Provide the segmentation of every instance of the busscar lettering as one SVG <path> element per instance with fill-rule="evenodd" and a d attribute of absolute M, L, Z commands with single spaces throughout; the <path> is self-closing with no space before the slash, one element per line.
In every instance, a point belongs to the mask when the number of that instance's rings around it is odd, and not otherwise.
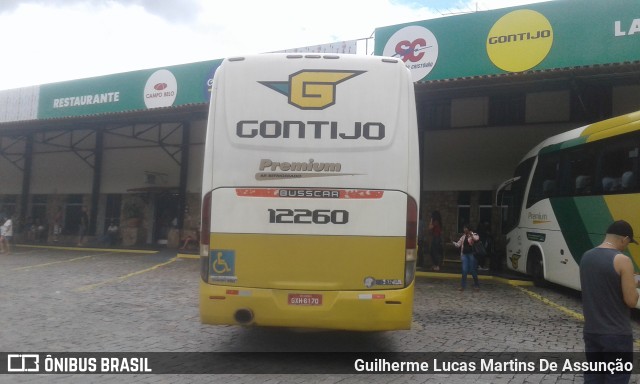
<path fill-rule="evenodd" d="M 278 191 L 278 197 L 286 198 L 290 197 L 295 198 L 340 198 L 340 192 L 337 190 L 326 190 L 320 189 L 316 190 L 306 189 L 282 189 Z"/>
<path fill-rule="evenodd" d="M 289 121 L 267 120 L 262 121 L 254 120 L 242 120 L 237 122 L 236 127 L 236 135 L 241 138 L 250 138 L 261 137 L 267 139 L 274 139 L 278 138 L 287 139 L 295 138 L 300 139 L 310 138 L 317 139 L 327 139 L 335 140 L 339 139 L 348 140 L 364 139 L 367 140 L 381 140 L 385 138 L 386 133 L 386 129 L 384 124 L 380 122 L 354 122 L 353 126 L 342 130 L 337 121 Z"/>

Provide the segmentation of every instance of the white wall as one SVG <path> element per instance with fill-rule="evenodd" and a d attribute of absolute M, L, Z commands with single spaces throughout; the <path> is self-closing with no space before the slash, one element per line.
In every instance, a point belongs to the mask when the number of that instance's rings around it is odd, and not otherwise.
<path fill-rule="evenodd" d="M 206 134 L 206 127 L 207 121 L 205 120 L 191 122 L 191 142 L 189 163 L 189 167 L 187 187 L 187 191 L 190 193 L 200 193 L 202 188 L 202 178 L 204 154 L 204 145 Z"/>
<path fill-rule="evenodd" d="M 21 141 L 17 142 L 13 139 L 4 137 L 0 137 L 0 146 L 6 149 L 7 152 L 16 153 L 16 156 L 7 155 L 10 159 L 0 156 L 0 194 L 20 194 L 22 190 L 23 173 L 16 165 L 12 164 L 10 160 L 14 161 L 18 161 L 24 152 L 25 142 Z M 18 165 L 22 167 L 24 162 L 19 160 Z"/>
<path fill-rule="evenodd" d="M 160 147 L 152 142 L 157 140 L 157 130 L 152 130 L 141 136 L 146 142 L 125 136 L 130 134 L 130 127 L 125 127 L 115 133 L 105 133 L 102 171 L 101 190 L 102 194 L 125 193 L 131 189 L 156 186 L 161 187 L 178 187 L 180 178 L 180 166 Z M 95 136 L 86 131 L 74 131 L 71 135 L 58 132 L 51 132 L 35 140 L 32 159 L 31 194 L 91 194 L 94 169 L 79 156 L 88 156 L 88 162 L 92 164 L 94 160 L 91 151 L 95 146 Z M 202 120 L 191 123 L 191 140 L 187 186 L 187 193 L 199 193 L 201 189 L 201 178 L 206 121 Z M 0 157 L 0 194 L 22 194 L 23 172 L 3 157 Z M 181 130 L 171 135 L 165 129 L 166 142 L 170 144 L 179 144 L 181 140 Z M 157 174 L 155 186 L 146 183 L 145 170 Z M 20 141 L 10 148 L 12 152 L 24 153 L 24 141 Z M 79 153 L 71 152 L 68 148 L 70 142 L 75 142 Z M 8 138 L 0 138 L 6 145 Z M 175 151 L 176 147 L 169 147 L 168 151 Z M 175 156 L 180 161 L 179 151 Z M 48 143 L 42 144 L 44 138 Z"/>
<path fill-rule="evenodd" d="M 90 193 L 92 185 L 93 171 L 89 166 L 73 153 L 68 153 L 42 154 L 34 154 L 32 166 L 30 194 L 73 194 Z"/>
<path fill-rule="evenodd" d="M 511 177 L 517 165 L 531 148 L 547 137 L 577 127 L 565 122 L 570 119 L 570 91 L 549 91 L 528 94 L 526 100 L 526 126 L 510 126 L 488 127 L 489 103 L 488 97 L 477 97 L 454 99 L 451 104 L 451 128 L 425 132 L 423 175 L 425 191 L 488 190 L 494 190 L 505 180 Z"/>
<path fill-rule="evenodd" d="M 631 85 L 627 86 L 613 87 L 613 116 L 617 116 L 635 111 L 640 110 L 640 86 L 636 85 Z"/>
<path fill-rule="evenodd" d="M 570 120 L 570 90 L 561 90 L 563 91 L 543 92 L 529 93 L 526 97 L 526 113 L 525 120 L 529 123 L 562 122 Z"/>
<path fill-rule="evenodd" d="M 451 127 L 469 127 L 486 126 L 488 123 L 488 111 L 489 101 L 488 97 L 474 97 L 472 98 L 464 98 L 452 100 L 451 107 Z"/>
<path fill-rule="evenodd" d="M 546 125 L 528 125 L 524 127 L 498 127 L 427 131 L 425 135 L 423 173 L 424 191 L 488 190 L 495 190 L 500 183 L 512 176 L 515 168 L 529 150 L 538 143 L 549 136 L 568 130 L 575 127 L 567 124 L 550 124 Z"/>

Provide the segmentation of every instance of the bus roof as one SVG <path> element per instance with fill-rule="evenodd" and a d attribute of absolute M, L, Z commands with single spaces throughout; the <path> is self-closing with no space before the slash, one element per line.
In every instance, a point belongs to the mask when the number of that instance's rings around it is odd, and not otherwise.
<path fill-rule="evenodd" d="M 634 112 L 601 121 L 581 127 L 547 138 L 532 149 L 524 156 L 522 161 L 540 154 L 554 152 L 560 150 L 611 137 L 638 130 L 640 130 L 640 111 Z"/>

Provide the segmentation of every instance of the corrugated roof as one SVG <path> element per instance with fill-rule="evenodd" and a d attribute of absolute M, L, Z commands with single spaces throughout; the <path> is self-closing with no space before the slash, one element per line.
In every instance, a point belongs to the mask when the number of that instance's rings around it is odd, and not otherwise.
<path fill-rule="evenodd" d="M 526 71 L 522 72 L 483 75 L 434 80 L 418 81 L 416 85 L 441 85 L 469 81 L 480 82 L 484 81 L 486 82 L 499 80 L 514 81 L 519 81 L 525 79 L 541 79 L 546 77 L 551 78 L 556 78 L 565 76 L 569 73 L 583 75 L 610 75 L 621 75 L 636 74 L 640 76 L 640 61 L 634 61 L 632 62 L 601 64 L 595 64 L 587 66 L 558 68 L 552 69 Z"/>
<path fill-rule="evenodd" d="M 200 113 L 207 113 L 208 103 L 194 103 L 177 106 L 163 107 L 149 109 L 139 109 L 79 116 L 75 116 L 17 121 L 5 122 L 0 122 L 0 134 L 7 132 L 11 134 L 18 133 L 25 129 L 34 129 L 53 126 L 63 128 L 70 125 L 76 127 L 80 124 L 84 126 L 107 122 L 133 122 L 156 121 L 161 117 L 165 120 L 182 120 L 181 116 L 185 114 Z"/>

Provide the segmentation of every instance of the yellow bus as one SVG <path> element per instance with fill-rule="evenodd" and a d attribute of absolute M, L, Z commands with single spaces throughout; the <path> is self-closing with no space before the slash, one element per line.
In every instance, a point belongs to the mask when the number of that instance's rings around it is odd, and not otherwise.
<path fill-rule="evenodd" d="M 640 173 L 640 111 L 591 124 L 551 137 L 534 147 L 523 159 L 516 169 L 514 177 L 498 188 L 499 199 L 507 201 L 507 224 L 505 229 L 507 266 L 512 270 L 531 275 L 537 284 L 549 282 L 580 290 L 579 262 L 584 252 L 602 242 L 607 228 L 613 221 L 623 219 L 629 222 L 636 231 L 640 231 L 640 184 L 638 180 Z M 626 252 L 632 259 L 637 272 L 640 264 L 640 247 L 631 243 Z"/>
<path fill-rule="evenodd" d="M 201 323 L 368 331 L 410 329 L 412 317 L 419 196 L 419 149 L 413 84 L 409 72 L 399 59 L 352 55 L 266 54 L 226 59 L 215 74 L 208 122 L 203 170 L 200 307 Z"/>

